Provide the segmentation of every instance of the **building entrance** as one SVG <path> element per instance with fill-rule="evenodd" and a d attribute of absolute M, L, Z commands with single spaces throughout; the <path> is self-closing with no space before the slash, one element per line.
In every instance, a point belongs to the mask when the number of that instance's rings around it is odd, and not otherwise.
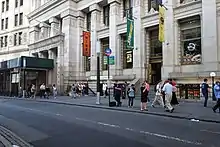
<path fill-rule="evenodd" d="M 149 82 L 152 84 L 157 84 L 160 79 L 161 81 L 161 69 L 162 63 L 160 62 L 156 63 L 151 63 L 151 80 Z"/>

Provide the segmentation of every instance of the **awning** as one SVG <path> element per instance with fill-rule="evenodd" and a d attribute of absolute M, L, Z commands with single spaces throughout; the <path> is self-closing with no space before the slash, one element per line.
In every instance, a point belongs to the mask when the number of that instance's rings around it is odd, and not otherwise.
<path fill-rule="evenodd" d="M 54 67 L 54 60 L 52 59 L 48 59 L 32 57 L 21 56 L 21 57 L 13 59 L 6 61 L 0 62 L 0 70 L 3 70 L 17 68 L 27 68 L 32 69 L 30 68 L 39 69 L 53 69 Z"/>

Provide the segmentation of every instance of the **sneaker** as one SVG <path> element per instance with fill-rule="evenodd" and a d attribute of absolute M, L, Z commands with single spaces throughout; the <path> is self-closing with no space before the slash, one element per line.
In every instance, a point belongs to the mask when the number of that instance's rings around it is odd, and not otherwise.
<path fill-rule="evenodd" d="M 174 109 L 174 107 L 171 111 L 170 109 L 170 113 L 173 113 Z"/>
<path fill-rule="evenodd" d="M 155 107 L 152 103 L 151 107 L 155 108 Z"/>
<path fill-rule="evenodd" d="M 215 114 L 216 112 L 216 111 L 213 107 L 212 109 Z"/>

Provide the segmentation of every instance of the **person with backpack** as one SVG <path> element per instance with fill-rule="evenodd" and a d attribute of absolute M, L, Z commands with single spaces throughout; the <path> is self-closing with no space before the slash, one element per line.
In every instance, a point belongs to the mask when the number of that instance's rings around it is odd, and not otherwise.
<path fill-rule="evenodd" d="M 217 101 L 216 105 L 212 108 L 214 113 L 216 113 L 217 108 L 219 108 L 219 114 L 220 112 L 220 82 L 218 81 L 216 81 L 216 83 L 214 87 L 214 93 L 217 100 Z"/>
<path fill-rule="evenodd" d="M 155 96 L 154 101 L 153 101 L 151 106 L 154 107 L 155 107 L 156 103 L 159 103 L 163 108 L 164 106 L 162 95 L 162 87 L 163 85 L 162 80 L 160 81 L 159 82 L 155 87 Z"/>
<path fill-rule="evenodd" d="M 76 99 L 76 95 L 77 91 L 76 86 L 73 84 L 71 88 L 71 93 L 72 91 L 71 96 L 72 98 Z"/>
<path fill-rule="evenodd" d="M 204 79 L 204 81 L 201 86 L 202 93 L 205 98 L 204 105 L 204 107 L 207 107 L 208 98 L 208 94 L 210 86 L 207 84 L 208 80 L 206 79 Z"/>
<path fill-rule="evenodd" d="M 131 87 L 128 88 L 127 95 L 129 100 L 128 101 L 128 107 L 133 107 L 134 100 L 135 96 L 135 88 L 133 83 L 131 86 Z"/>

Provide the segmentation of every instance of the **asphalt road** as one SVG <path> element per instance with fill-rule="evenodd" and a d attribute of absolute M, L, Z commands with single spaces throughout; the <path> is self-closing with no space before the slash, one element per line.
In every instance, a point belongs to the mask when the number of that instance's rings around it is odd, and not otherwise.
<path fill-rule="evenodd" d="M 9 100 L 0 100 L 0 124 L 4 126 L 12 131 L 28 142 L 37 147 L 87 147 L 85 146 L 94 147 L 112 147 L 116 146 L 125 147 L 168 147 L 172 146 L 185 147 L 219 147 L 220 141 L 219 139 L 220 135 L 220 124 L 189 121 L 149 115 L 132 113 L 90 108 L 80 107 L 29 101 Z"/>

